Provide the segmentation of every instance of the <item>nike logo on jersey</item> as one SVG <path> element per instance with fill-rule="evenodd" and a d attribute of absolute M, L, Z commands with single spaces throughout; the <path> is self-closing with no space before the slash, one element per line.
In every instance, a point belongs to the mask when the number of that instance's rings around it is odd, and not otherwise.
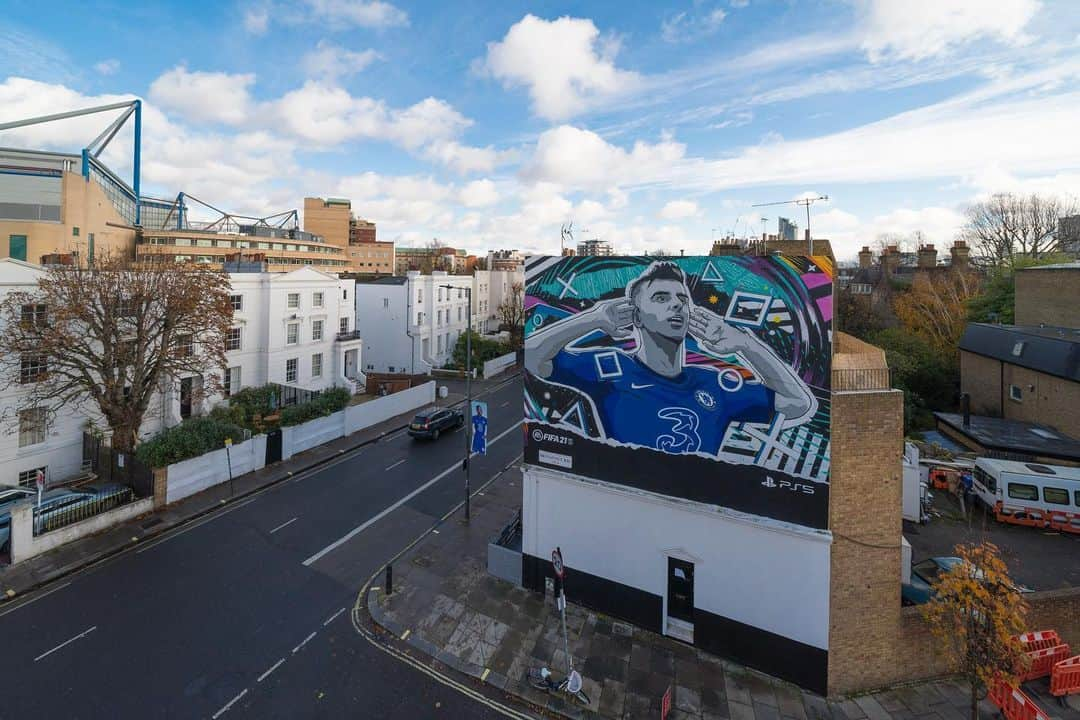
<path fill-rule="evenodd" d="M 631 383 L 631 389 L 642 389 L 652 387 L 654 386 L 652 384 L 648 384 L 640 385 L 633 383 Z"/>

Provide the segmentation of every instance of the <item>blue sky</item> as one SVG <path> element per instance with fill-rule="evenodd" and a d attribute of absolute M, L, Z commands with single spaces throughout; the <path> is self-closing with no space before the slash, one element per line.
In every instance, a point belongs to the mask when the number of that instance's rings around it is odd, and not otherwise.
<path fill-rule="evenodd" d="M 145 99 L 143 184 L 161 197 L 183 191 L 236 212 L 259 213 L 301 207 L 304 195 L 350 197 L 355 212 L 378 222 L 380 238 L 416 245 L 434 238 L 478 252 L 513 247 L 532 252 L 558 252 L 560 224 L 572 219 L 579 234 L 610 239 L 621 253 L 659 249 L 706 253 L 714 236 L 776 229 L 776 215 L 787 214 L 804 226 L 802 208 L 754 209 L 751 204 L 821 193 L 832 199 L 813 207 L 814 236 L 831 238 L 842 259 L 882 234 L 920 231 L 941 247 L 950 244 L 966 204 L 996 190 L 1080 196 L 1080 15 L 1069 0 L 881 0 L 514 3 L 327 0 L 155 3 L 48 3 L 7 0 L 0 27 L 0 120 L 58 112 L 137 96 Z M 79 151 L 109 123 L 100 117 L 0 133 L 0 145 Z M 124 133 L 107 150 L 106 162 L 130 174 L 130 133 Z"/>

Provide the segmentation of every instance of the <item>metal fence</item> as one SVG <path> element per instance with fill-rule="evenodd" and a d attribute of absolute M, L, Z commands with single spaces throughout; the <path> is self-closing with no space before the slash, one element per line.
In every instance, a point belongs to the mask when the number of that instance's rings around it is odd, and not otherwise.
<path fill-rule="evenodd" d="M 72 489 L 56 497 L 46 499 L 33 509 L 33 535 L 37 536 L 87 519 L 130 502 L 134 499 L 134 492 L 125 485 L 105 490 L 93 489 Z"/>
<path fill-rule="evenodd" d="M 892 388 L 889 368 L 867 368 L 865 369 L 833 369 L 831 374 L 832 392 L 886 390 Z"/>
<path fill-rule="evenodd" d="M 154 478 L 152 469 L 141 462 L 131 453 L 119 453 L 112 448 L 104 437 L 90 433 L 84 433 L 83 444 L 83 465 L 91 470 L 102 483 L 116 483 L 128 486 L 133 492 L 136 499 L 154 496 Z"/>
<path fill-rule="evenodd" d="M 318 390 L 309 390 L 293 386 L 274 383 L 270 383 L 276 389 L 277 395 L 277 403 L 276 407 L 284 407 L 292 405 L 307 403 L 319 397 L 323 393 Z"/>

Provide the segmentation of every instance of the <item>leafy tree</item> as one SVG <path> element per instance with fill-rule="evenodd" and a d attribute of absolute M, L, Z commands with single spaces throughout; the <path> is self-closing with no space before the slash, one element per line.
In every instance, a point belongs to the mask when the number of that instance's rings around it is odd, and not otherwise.
<path fill-rule="evenodd" d="M 926 340 L 934 350 L 949 358 L 956 358 L 958 354 L 958 343 L 968 321 L 968 302 L 981 291 L 981 279 L 977 273 L 956 270 L 943 273 L 915 273 L 910 290 L 897 295 L 893 302 L 894 311 L 902 324 L 909 332 Z"/>
<path fill-rule="evenodd" d="M 883 330 L 886 326 L 886 319 L 877 309 L 872 297 L 867 295 L 856 295 L 849 289 L 840 291 L 836 294 L 837 310 L 835 316 L 839 330 L 864 340 L 876 332 Z"/>
<path fill-rule="evenodd" d="M 1076 202 L 1035 194 L 1024 196 L 1008 193 L 998 193 L 983 201 L 972 204 L 966 209 L 966 221 L 959 235 L 993 265 L 1012 265 L 1016 258 L 1025 256 L 1035 259 L 1061 251 L 1063 238 L 1058 237 L 1058 220 L 1077 211 Z"/>
<path fill-rule="evenodd" d="M 938 352 L 923 338 L 902 327 L 896 327 L 876 332 L 869 337 L 868 341 L 886 351 L 886 360 L 890 368 L 894 387 L 903 391 L 905 400 L 905 432 L 933 427 L 932 411 L 949 407 L 953 404 L 959 382 L 959 365 Z"/>
<path fill-rule="evenodd" d="M 522 347 L 525 315 L 524 302 L 524 285 L 518 281 L 511 285 L 511 292 L 506 298 L 496 309 L 496 313 L 500 321 L 500 327 L 509 331 L 511 336 L 511 346 L 515 349 Z"/>
<path fill-rule="evenodd" d="M 988 687 L 1000 680 L 1015 684 L 1017 671 L 1022 669 L 1025 656 L 1016 636 L 1024 631 L 1027 606 L 1016 585 L 1012 581 L 995 545 L 986 541 L 979 544 L 956 545 L 955 552 L 962 561 L 939 577 L 933 586 L 934 595 L 923 608 L 923 614 L 933 635 L 970 687 L 970 718 L 978 720 L 979 687 Z"/>
<path fill-rule="evenodd" d="M 485 361 L 493 359 L 511 351 L 510 347 L 503 343 L 483 337 L 473 330 L 471 343 L 472 357 L 472 368 L 480 368 Z M 461 333 L 458 337 L 453 353 L 451 363 L 454 368 L 462 370 L 466 369 L 466 341 L 467 333 Z"/>
<path fill-rule="evenodd" d="M 46 268 L 35 289 L 9 293 L 0 305 L 0 385 L 19 388 L 27 407 L 43 408 L 47 417 L 64 410 L 70 413 L 88 402 L 95 405 L 112 431 L 112 445 L 117 451 L 132 452 L 147 408 L 158 393 L 186 376 L 202 375 L 204 392 L 218 389 L 225 360 L 225 342 L 232 323 L 228 275 L 204 264 L 164 265 L 136 261 L 117 255 L 100 256 L 93 266 L 59 265 Z"/>
<path fill-rule="evenodd" d="M 1015 320 L 1015 271 L 1022 268 L 1068 261 L 1068 257 L 1061 254 L 1044 256 L 1036 260 L 1025 257 L 1015 257 L 1011 266 L 1003 265 L 992 268 L 982 293 L 970 299 L 968 303 L 968 321 L 975 322 L 1013 324 Z"/>

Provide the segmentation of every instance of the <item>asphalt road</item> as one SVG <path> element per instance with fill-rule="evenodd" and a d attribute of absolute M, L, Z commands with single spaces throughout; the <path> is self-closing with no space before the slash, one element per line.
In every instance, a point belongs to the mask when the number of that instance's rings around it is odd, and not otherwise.
<path fill-rule="evenodd" d="M 397 718 L 453 717 L 494 718 L 498 715 L 376 649 L 354 631 L 349 616 L 357 591 L 369 575 L 463 498 L 463 437 L 460 430 L 433 443 L 417 442 L 400 432 L 309 474 L 303 474 L 48 587 L 16 607 L 0 611 L 0 718 L 315 718 L 366 717 Z M 514 380 L 489 394 L 489 454 L 472 460 L 474 490 L 520 455 L 521 385 Z"/>

